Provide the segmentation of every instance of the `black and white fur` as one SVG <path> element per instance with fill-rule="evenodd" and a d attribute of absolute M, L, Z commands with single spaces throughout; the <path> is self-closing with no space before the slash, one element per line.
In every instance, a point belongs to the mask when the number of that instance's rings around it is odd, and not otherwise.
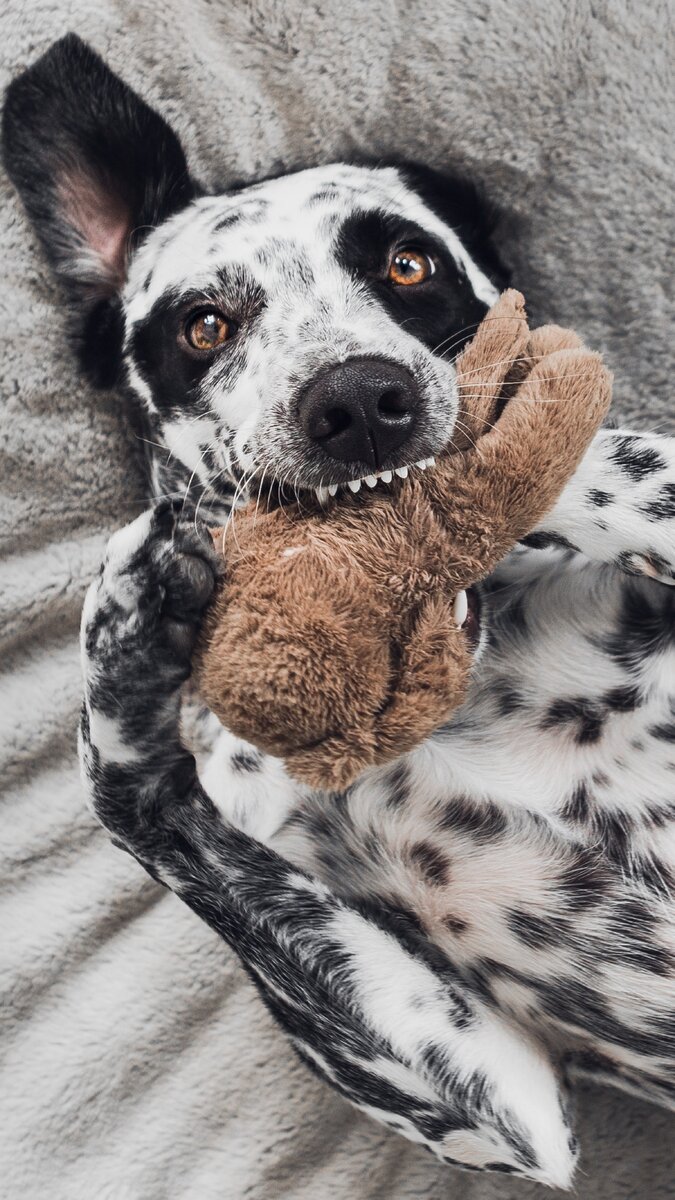
<path fill-rule="evenodd" d="M 456 215 L 456 190 L 441 195 L 432 175 L 332 164 L 217 196 L 199 195 L 172 131 L 76 40 L 68 37 L 11 87 L 5 111 L 5 159 L 56 270 L 70 292 L 83 364 L 103 384 L 119 378 L 137 399 L 145 439 L 163 448 L 148 461 L 158 504 L 114 536 L 85 604 L 82 633 L 85 698 L 79 743 L 90 805 L 117 842 L 230 943 L 305 1062 L 366 1112 L 457 1166 L 505 1171 L 564 1188 L 571 1180 L 577 1152 L 566 1085 L 577 1073 L 592 1075 L 665 1105 L 675 1106 L 675 574 L 675 440 L 608 429 L 599 433 L 554 511 L 483 587 L 483 643 L 468 700 L 448 725 L 412 754 L 368 773 L 345 794 L 312 794 L 292 782 L 280 764 L 218 729 L 202 776 L 181 732 L 181 705 L 194 639 L 218 569 L 190 500 L 215 519 L 271 480 L 292 489 L 337 487 L 434 457 L 458 421 L 453 357 L 497 292 Z M 419 392 L 419 419 L 396 460 L 336 463 L 307 440 L 297 421 L 297 398 L 320 371 L 356 357 L 394 362 L 414 376 Z M 234 318 L 236 337 L 207 363 L 181 349 L 181 323 L 195 305 L 216 304 Z M 394 294 L 382 280 L 382 265 L 393 246 L 413 240 L 433 253 L 438 271 L 416 296 Z M 38 136 L 45 105 L 52 116 L 48 146 Z"/>

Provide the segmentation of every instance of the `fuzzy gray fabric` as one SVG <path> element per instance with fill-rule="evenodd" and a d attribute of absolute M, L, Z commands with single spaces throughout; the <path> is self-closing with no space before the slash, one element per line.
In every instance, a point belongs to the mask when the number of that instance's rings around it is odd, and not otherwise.
<path fill-rule="evenodd" d="M 83 591 L 97 564 L 108 532 L 138 511 L 139 487 L 117 402 L 85 388 L 64 345 L 62 307 L 14 195 L 3 180 L 0 384 L 3 399 L 0 534 L 2 784 L 5 790 L 0 921 L 4 1026 L 0 1108 L 0 1193 L 9 1200 L 310 1200 L 436 1200 L 448 1196 L 479 1200 L 541 1197 L 542 1190 L 503 1178 L 454 1173 L 350 1109 L 299 1066 L 232 956 L 194 917 L 109 843 L 84 810 L 75 761 L 75 728 L 80 689 L 76 630 Z M 4 81 L 70 28 L 86 38 L 177 127 L 197 174 L 209 184 L 368 151 L 451 164 L 478 179 L 505 211 L 498 239 L 535 318 L 575 324 L 592 345 L 604 351 L 616 374 L 617 413 L 639 427 L 668 429 L 673 356 L 669 210 L 675 190 L 667 4 L 553 0 L 320 0 L 249 0 L 227 5 L 209 0 L 16 0 L 0 28 Z M 584 1153 L 577 1194 L 585 1200 L 672 1196 L 672 1117 L 615 1094 L 589 1089 L 580 1098 Z"/>

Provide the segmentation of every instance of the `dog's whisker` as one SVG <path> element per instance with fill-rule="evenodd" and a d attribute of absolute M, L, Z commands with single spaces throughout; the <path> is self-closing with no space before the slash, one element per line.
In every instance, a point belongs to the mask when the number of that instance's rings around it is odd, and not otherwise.
<path fill-rule="evenodd" d="M 509 357 L 499 360 L 494 360 L 473 368 L 466 370 L 462 370 L 457 373 L 457 380 L 459 384 L 462 379 L 471 377 L 476 374 L 481 374 L 498 367 L 502 366 L 506 366 L 511 368 L 515 366 L 533 364 L 539 362 L 548 355 L 543 351 L 541 354 L 529 355 L 524 355 L 514 358 Z"/>

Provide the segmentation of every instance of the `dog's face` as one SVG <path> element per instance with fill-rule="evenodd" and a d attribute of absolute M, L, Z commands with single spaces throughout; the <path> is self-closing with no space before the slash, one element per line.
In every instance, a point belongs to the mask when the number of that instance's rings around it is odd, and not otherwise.
<path fill-rule="evenodd" d="M 200 198 L 151 234 L 133 259 L 124 293 L 125 355 L 130 381 L 157 416 L 166 445 L 205 483 L 221 478 L 266 475 L 299 488 L 329 488 L 429 459 L 448 441 L 458 413 L 452 358 L 467 326 L 479 321 L 494 290 L 449 228 L 418 198 L 394 168 L 374 170 L 337 164 L 287 176 L 226 196 Z"/>
<path fill-rule="evenodd" d="M 53 264 L 70 291 L 79 315 L 79 344 L 85 366 L 104 383 L 121 373 L 142 402 L 154 439 L 164 444 L 192 481 L 215 496 L 231 493 L 232 481 L 251 490 L 264 479 L 326 495 L 344 484 L 356 488 L 429 461 L 452 437 L 459 416 L 453 359 L 497 294 L 494 285 L 475 260 L 436 193 L 430 201 L 428 171 L 420 184 L 407 168 L 334 165 L 297 172 L 219 196 L 202 196 L 190 178 L 180 145 L 168 127 L 76 38 L 68 37 L 10 87 L 4 121 L 6 161 Z M 53 138 L 46 147 L 40 135 L 40 112 L 50 110 Z"/>

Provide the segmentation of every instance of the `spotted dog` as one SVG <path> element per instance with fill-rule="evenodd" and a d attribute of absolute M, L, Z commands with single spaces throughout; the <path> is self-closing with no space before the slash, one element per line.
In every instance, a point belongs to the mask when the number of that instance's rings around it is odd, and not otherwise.
<path fill-rule="evenodd" d="M 553 511 L 483 586 L 481 646 L 466 704 L 417 751 L 365 775 L 344 794 L 312 794 L 292 782 L 281 765 L 218 729 L 202 773 L 181 729 L 181 706 L 195 638 L 219 568 L 200 520 L 222 521 L 236 501 L 273 485 L 283 494 L 387 486 L 393 475 L 429 467 L 460 421 L 453 358 L 496 295 L 495 265 L 471 230 L 472 197 L 426 170 L 332 164 L 207 196 L 192 179 L 173 131 L 76 38 L 68 36 L 10 86 L 4 113 L 5 161 L 70 302 L 83 367 L 103 386 L 117 382 L 133 397 L 148 459 L 156 505 L 113 538 L 85 604 L 82 631 L 85 695 L 79 742 L 89 803 L 112 837 L 232 946 L 306 1064 L 366 1112 L 457 1166 L 514 1173 L 564 1188 L 577 1159 L 568 1082 L 585 1073 L 671 1107 L 675 1099 L 675 590 L 675 441 L 664 436 L 600 431 Z M 50 138 L 41 135 L 44 112 L 50 113 Z"/>

